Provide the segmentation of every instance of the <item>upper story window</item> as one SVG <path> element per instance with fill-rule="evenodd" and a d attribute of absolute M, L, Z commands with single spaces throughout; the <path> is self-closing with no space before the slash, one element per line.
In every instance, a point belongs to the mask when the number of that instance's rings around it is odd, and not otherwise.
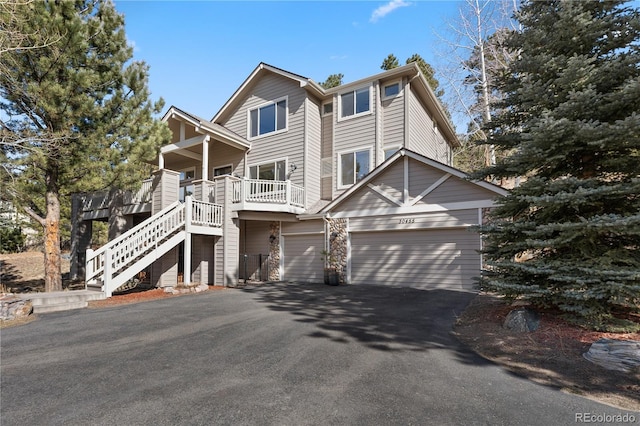
<path fill-rule="evenodd" d="M 333 104 L 334 103 L 331 102 L 323 104 L 323 115 L 331 115 L 333 112 Z"/>
<path fill-rule="evenodd" d="M 370 87 L 366 87 L 343 93 L 339 97 L 340 105 L 340 118 L 347 118 L 365 114 L 370 112 L 371 102 L 371 92 Z"/>
<path fill-rule="evenodd" d="M 252 179 L 271 180 L 286 181 L 286 159 L 277 161 L 253 165 L 249 166 L 249 178 Z"/>
<path fill-rule="evenodd" d="M 249 132 L 250 138 L 254 138 L 282 131 L 286 131 L 287 127 L 287 98 L 285 97 L 249 110 Z"/>
<path fill-rule="evenodd" d="M 363 149 L 357 151 L 347 152 L 339 154 L 338 163 L 338 187 L 341 188 L 352 185 L 361 180 L 369 173 L 371 166 L 370 160 L 371 158 L 371 149 Z"/>
<path fill-rule="evenodd" d="M 382 97 L 385 99 L 394 97 L 400 94 L 400 82 L 396 82 L 389 84 L 385 84 L 383 87 L 382 93 Z"/>

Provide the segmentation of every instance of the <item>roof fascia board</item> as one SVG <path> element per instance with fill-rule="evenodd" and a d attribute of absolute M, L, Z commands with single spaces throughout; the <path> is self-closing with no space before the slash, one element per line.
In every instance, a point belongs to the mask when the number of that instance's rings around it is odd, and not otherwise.
<path fill-rule="evenodd" d="M 310 79 L 270 65 L 263 62 L 261 62 L 227 101 L 211 120 L 214 123 L 218 122 L 225 114 L 228 108 L 236 102 L 242 95 L 245 91 L 262 72 L 268 71 L 282 76 L 299 82 L 300 87 L 306 87 L 310 82 L 313 83 Z M 317 93 L 318 84 L 314 84 L 313 87 Z M 323 95 L 322 90 L 319 94 Z"/>
<path fill-rule="evenodd" d="M 332 94 L 339 93 L 347 89 L 354 88 L 377 80 L 392 79 L 404 74 L 413 74 L 419 70 L 414 63 L 411 63 L 406 65 L 394 68 L 390 70 L 352 82 L 348 83 L 328 89 L 325 91 L 327 95 Z"/>
<path fill-rule="evenodd" d="M 172 118 L 180 119 L 194 126 L 195 130 L 199 133 L 203 134 L 207 134 L 222 142 L 234 147 L 241 149 L 251 149 L 251 143 L 242 139 L 241 137 L 234 137 L 219 130 L 212 123 L 204 121 L 183 111 L 173 105 L 163 117 L 161 121 L 166 122 Z"/>

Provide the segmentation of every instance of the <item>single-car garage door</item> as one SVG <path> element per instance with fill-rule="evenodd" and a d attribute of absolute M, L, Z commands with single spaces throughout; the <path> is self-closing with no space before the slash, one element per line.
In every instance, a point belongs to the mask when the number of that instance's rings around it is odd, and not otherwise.
<path fill-rule="evenodd" d="M 283 236 L 284 254 L 283 260 L 284 270 L 284 275 L 283 279 L 287 281 L 312 282 L 323 282 L 323 264 L 322 253 L 324 245 L 323 240 L 323 235 L 315 234 L 311 235 L 297 235 Z"/>
<path fill-rule="evenodd" d="M 464 229 L 450 229 L 446 230 L 421 230 L 382 232 L 355 232 L 351 234 L 351 283 L 356 284 L 386 284 L 429 289 L 442 288 L 457 290 L 472 290 L 475 283 L 472 277 L 478 277 L 480 270 L 480 256 L 477 251 L 480 247 L 480 238 L 478 234 Z"/>

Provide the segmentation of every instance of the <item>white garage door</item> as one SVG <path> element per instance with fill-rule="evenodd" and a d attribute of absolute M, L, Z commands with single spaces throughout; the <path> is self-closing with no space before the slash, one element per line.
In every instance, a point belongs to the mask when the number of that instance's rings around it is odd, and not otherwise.
<path fill-rule="evenodd" d="M 287 281 L 312 282 L 323 282 L 323 266 L 322 253 L 324 245 L 323 242 L 323 235 L 303 235 L 283 236 L 284 254 L 283 262 L 284 266 L 284 275 L 283 279 Z"/>
<path fill-rule="evenodd" d="M 433 230 L 351 233 L 351 281 L 355 284 L 387 284 L 428 289 L 439 288 L 458 290 L 470 290 L 474 288 L 474 278 L 480 275 L 480 256 L 477 251 L 480 247 L 480 236 L 465 229 L 449 230 Z"/>

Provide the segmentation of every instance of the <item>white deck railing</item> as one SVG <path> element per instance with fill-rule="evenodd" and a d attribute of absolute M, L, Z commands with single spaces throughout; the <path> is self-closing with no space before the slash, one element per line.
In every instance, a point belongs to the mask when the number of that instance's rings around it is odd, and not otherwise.
<path fill-rule="evenodd" d="M 222 215 L 222 206 L 217 204 L 208 203 L 196 200 L 192 200 L 191 215 L 191 222 L 195 225 L 199 225 L 221 227 L 223 222 Z"/>
<path fill-rule="evenodd" d="M 85 281 L 89 283 L 101 280 L 107 297 L 128 279 L 140 271 L 125 273 L 147 256 L 151 254 L 180 231 L 188 228 L 191 223 L 195 225 L 220 228 L 222 224 L 222 206 L 193 200 L 189 196 L 184 204 L 177 201 L 95 251 L 89 249 L 86 253 L 86 264 Z M 190 218 L 185 214 L 187 210 L 191 211 Z"/>
<path fill-rule="evenodd" d="M 244 179 L 232 181 L 232 203 L 257 203 L 280 204 L 285 204 L 301 208 L 304 208 L 304 188 L 288 181 L 262 180 L 258 179 Z"/>

